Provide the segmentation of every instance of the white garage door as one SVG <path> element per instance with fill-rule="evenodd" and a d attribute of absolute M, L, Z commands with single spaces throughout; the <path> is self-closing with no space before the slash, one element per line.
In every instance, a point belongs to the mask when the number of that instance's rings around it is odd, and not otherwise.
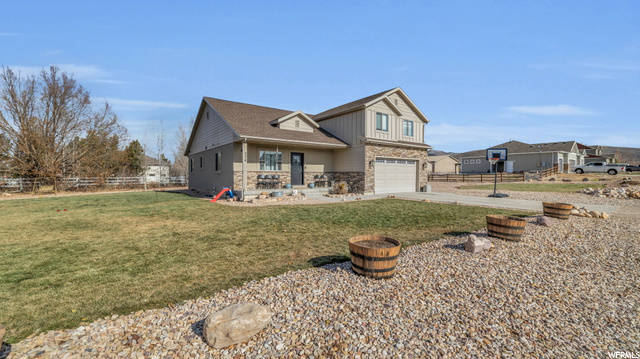
<path fill-rule="evenodd" d="M 415 192 L 416 190 L 416 169 L 417 161 L 408 160 L 386 159 L 377 158 L 375 165 L 375 193 Z"/>

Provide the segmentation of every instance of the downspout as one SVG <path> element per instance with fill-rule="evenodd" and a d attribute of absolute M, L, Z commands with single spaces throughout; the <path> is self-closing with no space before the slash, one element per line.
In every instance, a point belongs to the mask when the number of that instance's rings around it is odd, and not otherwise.
<path fill-rule="evenodd" d="M 247 160 L 247 144 L 246 139 L 247 138 L 243 139 L 241 151 L 242 153 L 242 194 L 241 201 L 245 201 L 245 194 L 247 186 L 247 170 L 246 166 Z"/>

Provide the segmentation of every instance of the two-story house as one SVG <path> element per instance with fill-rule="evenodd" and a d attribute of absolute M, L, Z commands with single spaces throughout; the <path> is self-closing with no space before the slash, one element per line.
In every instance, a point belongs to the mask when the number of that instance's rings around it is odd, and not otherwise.
<path fill-rule="evenodd" d="M 189 159 L 189 182 L 191 188 L 207 191 L 229 187 L 243 198 L 246 191 L 259 188 L 264 177 L 277 177 L 276 185 L 306 186 L 321 177 L 330 181 L 345 181 L 365 193 L 418 192 L 427 185 L 427 150 L 432 148 L 424 143 L 424 125 L 430 121 L 399 87 L 338 106 L 315 115 L 297 111 L 284 110 L 204 97 L 197 115 L 185 154 Z"/>

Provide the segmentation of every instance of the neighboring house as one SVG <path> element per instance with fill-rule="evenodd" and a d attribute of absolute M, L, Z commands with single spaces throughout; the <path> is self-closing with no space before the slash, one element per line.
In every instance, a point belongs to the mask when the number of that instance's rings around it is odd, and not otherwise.
<path fill-rule="evenodd" d="M 258 175 L 278 175 L 283 184 L 289 183 L 293 186 L 306 186 L 325 174 L 330 181 L 343 180 L 360 188 L 366 193 L 381 193 L 418 191 L 427 185 L 427 150 L 432 148 L 424 143 L 424 124 L 430 122 L 399 86 L 398 87 L 312 115 L 299 111 L 292 111 L 203 97 L 185 153 L 189 158 L 189 182 L 191 188 L 207 191 L 229 187 L 243 196 L 246 191 L 257 190 Z"/>
<path fill-rule="evenodd" d="M 452 155 L 441 155 L 437 156 L 429 156 L 428 159 L 429 166 L 428 167 L 428 173 L 451 173 L 453 174 L 460 173 L 460 161 Z"/>
<path fill-rule="evenodd" d="M 617 159 L 615 154 L 603 154 L 602 146 L 589 146 L 578 144 L 580 148 L 585 150 L 587 155 L 585 158 L 585 163 L 596 162 L 616 163 Z"/>
<path fill-rule="evenodd" d="M 546 143 L 529 144 L 513 140 L 508 142 L 496 145 L 489 148 L 507 148 L 507 161 L 497 163 L 497 172 L 520 172 L 537 171 L 551 168 L 557 164 L 560 172 L 568 172 L 571 165 L 585 164 L 586 151 L 575 141 L 569 141 Z M 483 149 L 459 154 L 455 156 L 461 161 L 461 173 L 492 173 L 493 169 L 486 157 L 486 153 L 487 149 Z"/>
<path fill-rule="evenodd" d="M 167 161 L 163 161 L 153 158 L 149 156 L 145 156 L 145 170 L 142 175 L 146 180 L 148 182 L 160 182 L 167 181 L 170 175 L 170 165 Z"/>

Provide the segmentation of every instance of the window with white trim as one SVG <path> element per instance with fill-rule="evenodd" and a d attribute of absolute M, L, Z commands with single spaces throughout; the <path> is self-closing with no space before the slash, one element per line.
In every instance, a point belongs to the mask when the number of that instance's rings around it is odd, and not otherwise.
<path fill-rule="evenodd" d="M 413 128 L 414 122 L 409 120 L 403 120 L 403 135 L 406 136 L 411 136 L 411 138 L 414 134 Z"/>
<path fill-rule="evenodd" d="M 282 169 L 282 154 L 281 152 L 261 150 L 259 153 L 260 170 L 267 171 L 278 171 Z"/>
<path fill-rule="evenodd" d="M 468 159 L 464 159 L 466 160 L 463 160 L 463 164 L 469 164 L 469 160 Z"/>
<path fill-rule="evenodd" d="M 376 130 L 383 131 L 388 131 L 388 114 L 378 113 L 376 113 Z"/>

